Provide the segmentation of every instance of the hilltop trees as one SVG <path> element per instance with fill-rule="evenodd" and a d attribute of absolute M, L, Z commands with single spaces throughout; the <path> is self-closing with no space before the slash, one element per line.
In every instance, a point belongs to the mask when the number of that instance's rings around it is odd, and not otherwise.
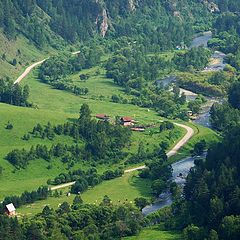
<path fill-rule="evenodd" d="M 74 204 L 71 206 L 65 202 L 61 204 L 59 208 L 55 211 L 47 206 L 43 209 L 42 213 L 39 214 L 27 221 L 18 222 L 17 218 L 9 218 L 3 215 L 0 215 L 0 220 L 1 240 L 7 240 L 19 239 L 22 240 L 26 239 L 28 240 L 57 239 L 61 240 L 70 239 L 99 239 L 104 239 L 108 240 L 115 239 L 120 239 L 124 237 L 138 234 L 144 224 L 143 215 L 130 204 L 114 206 L 106 195 L 99 206 L 87 204 L 84 204 L 75 198 Z"/>
<path fill-rule="evenodd" d="M 80 111 L 80 117 L 76 122 L 72 123 L 68 122 L 62 125 L 53 126 L 49 123 L 44 127 L 39 124 L 33 128 L 32 135 L 35 137 L 47 138 L 52 141 L 56 135 L 64 135 L 71 136 L 77 143 L 72 145 L 62 144 L 63 143 L 54 144 L 49 148 L 45 145 L 38 144 L 27 151 L 26 149 L 15 149 L 7 154 L 6 159 L 16 167 L 19 168 L 26 168 L 29 162 L 36 159 L 43 159 L 46 161 L 50 161 L 54 158 L 61 158 L 62 162 L 71 164 L 73 162 L 88 160 L 88 161 L 105 162 L 117 162 L 125 156 L 127 155 L 123 150 L 126 145 L 130 142 L 131 131 L 130 130 L 119 125 L 112 125 L 107 122 L 97 121 L 91 118 L 91 110 L 87 104 L 82 104 Z M 85 144 L 77 144 L 79 139 Z M 24 136 L 28 138 L 29 140 L 29 136 Z"/>
<path fill-rule="evenodd" d="M 239 81 L 234 83 L 233 83 L 231 87 L 230 88 L 229 92 L 228 101 L 231 105 L 234 108 L 240 110 L 240 83 Z"/>

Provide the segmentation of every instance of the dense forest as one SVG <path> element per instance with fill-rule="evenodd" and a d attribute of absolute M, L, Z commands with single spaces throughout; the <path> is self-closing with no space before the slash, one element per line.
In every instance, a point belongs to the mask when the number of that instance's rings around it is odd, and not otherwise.
<path fill-rule="evenodd" d="M 10 38 L 14 38 L 20 33 L 24 35 L 39 47 L 49 44 L 55 47 L 59 47 L 59 42 L 61 38 L 67 41 L 74 42 L 80 39 L 84 41 L 95 36 L 103 35 L 112 38 L 126 36 L 135 38 L 140 43 L 144 43 L 147 48 L 152 49 L 168 49 L 184 43 L 189 44 L 193 32 L 193 23 L 197 21 L 196 26 L 201 29 L 202 22 L 207 23 L 210 16 L 210 12 L 206 5 L 190 0 L 170 1 L 147 0 L 141 1 L 135 0 L 131 1 L 127 0 L 123 1 L 116 0 L 112 1 L 107 0 L 99 1 L 92 0 L 72 1 L 63 0 L 59 1 L 49 0 L 30 0 L 26 1 L 18 0 L 0 0 L 0 27 L 3 27 L 5 34 Z"/>

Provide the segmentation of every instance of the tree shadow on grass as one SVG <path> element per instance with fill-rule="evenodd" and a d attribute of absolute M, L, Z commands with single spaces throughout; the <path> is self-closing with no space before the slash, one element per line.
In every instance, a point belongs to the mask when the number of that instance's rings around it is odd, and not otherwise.
<path fill-rule="evenodd" d="M 68 121 L 72 123 L 77 123 L 77 120 L 79 119 L 75 118 L 67 118 L 67 122 Z"/>
<path fill-rule="evenodd" d="M 130 176 L 129 183 L 130 185 L 137 189 L 142 197 L 148 198 L 153 196 L 152 193 L 151 186 L 151 182 L 150 180 L 141 178 L 137 176 L 132 176 L 131 178 Z"/>

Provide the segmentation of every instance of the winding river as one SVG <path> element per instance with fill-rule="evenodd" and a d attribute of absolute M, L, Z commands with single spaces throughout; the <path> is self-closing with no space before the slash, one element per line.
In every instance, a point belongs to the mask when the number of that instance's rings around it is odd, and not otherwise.
<path fill-rule="evenodd" d="M 190 170 L 194 165 L 195 157 L 189 157 L 173 164 L 172 165 L 173 173 L 172 180 L 176 182 L 179 186 L 183 187 L 185 183 L 188 174 Z M 172 198 L 170 192 L 163 192 L 155 201 L 154 203 L 150 205 L 145 207 L 142 211 L 144 215 L 148 215 L 160 209 L 172 204 Z M 201 111 L 196 120 L 192 121 L 203 126 L 207 127 L 211 127 L 209 119 L 211 106 L 216 102 L 218 102 L 218 100 L 214 98 L 206 98 L 207 100 L 206 104 L 203 105 Z M 224 66 L 225 66 L 224 61 L 225 54 L 217 51 L 213 53 L 210 64 L 202 71 L 216 71 L 223 70 Z M 207 47 L 207 43 L 212 37 L 212 32 L 209 31 L 204 33 L 200 36 L 194 38 L 190 47 L 198 47 L 202 45 Z M 157 83 L 161 82 L 162 86 L 166 86 L 177 81 L 176 76 L 169 76 Z M 184 92 L 188 101 L 196 99 L 197 94 L 192 92 L 185 89 L 180 89 L 181 93 Z M 206 152 L 200 157 L 206 157 Z"/>
<path fill-rule="evenodd" d="M 190 170 L 194 165 L 194 162 L 195 158 L 193 157 L 189 157 L 173 164 L 172 165 L 173 172 L 172 175 L 172 180 L 182 187 L 184 186 L 186 179 L 187 176 Z M 147 206 L 144 208 L 143 208 L 142 212 L 144 215 L 148 215 L 164 207 L 171 205 L 172 203 L 171 193 L 169 192 L 163 192 L 155 201 L 152 205 Z"/>

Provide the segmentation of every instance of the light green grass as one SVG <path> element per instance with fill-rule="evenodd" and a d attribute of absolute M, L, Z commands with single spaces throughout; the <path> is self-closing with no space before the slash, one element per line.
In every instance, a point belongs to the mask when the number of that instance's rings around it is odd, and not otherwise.
<path fill-rule="evenodd" d="M 106 101 L 111 101 L 112 94 L 113 95 L 120 95 L 126 99 L 130 99 L 131 97 L 125 93 L 123 88 L 115 84 L 112 79 L 106 78 L 105 73 L 106 75 L 106 70 L 101 67 L 97 66 L 99 67 L 95 67 L 88 69 L 83 70 L 78 73 L 74 74 L 70 77 L 74 84 L 82 88 L 89 88 L 89 93 L 83 98 L 89 98 L 95 100 L 102 99 Z M 87 74 L 89 75 L 89 79 L 85 81 L 81 81 L 79 76 L 82 74 Z"/>
<path fill-rule="evenodd" d="M 115 116 L 132 116 L 142 124 L 159 124 L 160 118 L 155 111 L 128 104 L 124 105 L 110 102 L 109 99 L 112 93 L 117 94 L 123 94 L 122 88 L 118 87 L 106 79 L 102 75 L 94 77 L 85 83 L 78 84 L 85 84 L 90 89 L 90 96 L 82 97 L 63 91 L 54 89 L 49 85 L 41 83 L 37 78 L 37 70 L 35 70 L 21 83 L 30 85 L 30 100 L 36 105 L 38 109 L 29 109 L 0 104 L 0 166 L 4 167 L 3 175 L 0 178 L 1 183 L 0 188 L 0 199 L 7 195 L 16 194 L 21 194 L 25 189 L 29 191 L 35 189 L 39 186 L 46 183 L 47 179 L 52 178 L 62 172 L 66 172 L 66 166 L 59 161 L 54 161 L 52 170 L 46 170 L 48 163 L 42 160 L 32 161 L 27 169 L 21 170 L 13 173 L 13 167 L 4 158 L 8 152 L 15 148 L 30 148 L 31 145 L 43 142 L 42 140 L 37 139 L 33 139 L 28 142 L 21 141 L 21 138 L 25 133 L 31 130 L 36 123 L 41 123 L 45 124 L 49 121 L 53 123 L 62 123 L 68 120 L 76 119 L 81 105 L 85 102 L 90 106 L 93 116 L 98 113 L 104 113 L 109 115 L 114 119 Z M 136 196 L 145 196 L 140 187 L 133 187 L 129 182 L 131 178 L 127 175 L 122 178 L 103 183 L 95 188 L 90 190 L 83 194 L 83 199 L 88 202 L 100 201 L 105 194 L 109 195 L 114 202 L 123 199 L 133 200 Z M 145 133 L 133 133 L 132 142 L 132 146 L 127 150 L 132 153 L 136 151 L 140 141 L 143 141 L 150 150 L 166 139 L 168 132 L 161 134 L 156 133 L 150 136 L 147 130 Z M 211 138 L 215 133 L 205 128 L 200 127 L 200 132 L 192 139 L 192 143 L 201 137 L 206 138 Z M 57 199 L 51 198 L 45 202 L 39 202 L 38 212 L 46 204 L 52 204 L 56 206 L 67 199 L 63 197 L 63 199 Z M 177 128 L 175 137 L 170 139 L 170 146 L 175 145 L 178 140 L 185 134 L 185 130 Z M 13 123 L 14 129 L 10 131 L 5 130 L 4 127 L 8 120 Z M 94 100 L 94 96 L 102 93 L 107 97 L 102 101 Z M 59 137 L 55 141 L 67 142 L 71 142 L 71 138 Z M 178 156 L 181 157 L 192 147 L 191 142 L 186 148 L 187 150 L 182 149 L 184 154 Z M 99 166 L 100 171 L 113 166 Z M 81 167 L 85 169 L 86 165 L 79 164 L 74 167 Z M 44 141 L 46 145 L 53 144 L 49 141 Z M 36 210 L 28 208 L 29 212 Z M 78 74 L 72 77 L 77 78 Z M 69 201 L 73 200 L 70 196 Z M 150 186 L 146 185 L 150 190 Z"/>
<path fill-rule="evenodd" d="M 84 98 L 65 91 L 54 89 L 49 85 L 40 82 L 37 78 L 37 71 L 33 71 L 27 78 L 23 80 L 23 84 L 28 84 L 30 87 L 30 101 L 37 105 L 38 109 L 47 109 L 53 111 L 69 113 L 78 113 L 81 105 L 86 102 L 90 107 L 94 115 L 95 114 L 102 113 L 107 114 L 114 118 L 116 116 L 129 116 L 133 117 L 137 120 L 143 122 L 153 123 L 161 119 L 155 111 L 148 111 L 148 109 L 128 104 L 122 104 L 114 103 L 107 101 L 102 101 Z"/>
<path fill-rule="evenodd" d="M 31 190 L 43 184 L 46 184 L 47 179 L 54 176 L 65 169 L 66 172 L 66 165 L 64 165 L 59 161 L 52 161 L 53 168 L 49 170 L 45 168 L 50 164 L 43 160 L 31 161 L 27 169 L 18 170 L 14 173 L 14 167 L 4 159 L 8 152 L 9 152 L 16 148 L 20 149 L 24 148 L 29 150 L 31 146 L 39 143 L 51 146 L 53 142 L 49 140 L 44 140 L 37 138 L 31 138 L 28 142 L 21 139 L 23 135 L 31 131 L 37 123 L 45 124 L 49 121 L 54 124 L 59 123 L 63 123 L 66 119 L 74 117 L 75 115 L 54 112 L 50 112 L 45 110 L 38 110 L 34 109 L 17 107 L 5 104 L 0 104 L 0 166 L 4 167 L 3 173 L 0 177 L 1 184 L 0 185 L 0 199 L 4 196 L 11 194 L 19 194 L 26 190 Z M 62 137 L 56 136 L 54 143 L 61 142 L 72 144 L 73 140 L 69 137 L 61 136 Z M 13 129 L 8 131 L 5 127 L 9 120 L 13 125 Z"/>
<path fill-rule="evenodd" d="M 180 240 L 182 239 L 181 234 L 175 232 L 169 231 L 164 231 L 159 229 L 158 226 L 153 226 L 155 227 L 149 227 L 142 230 L 138 236 L 135 236 L 122 238 L 122 240 Z"/>
<path fill-rule="evenodd" d="M 95 204 L 99 204 L 102 200 L 105 195 L 109 196 L 114 204 L 121 204 L 125 202 L 133 203 L 135 198 L 142 196 L 150 199 L 152 195 L 151 194 L 151 181 L 143 179 L 137 176 L 137 172 L 133 173 L 129 173 L 119 178 L 114 179 L 109 181 L 105 181 L 95 187 L 90 189 L 82 194 L 81 196 L 85 204 L 86 203 Z M 57 210 L 58 205 L 65 201 L 71 204 L 75 196 L 73 193 L 70 197 L 65 196 L 68 191 L 69 193 L 69 188 L 62 189 L 63 193 L 59 198 L 51 197 L 46 200 L 38 201 L 33 204 L 23 206 L 17 210 L 20 216 L 25 215 L 33 215 L 42 211 L 43 207 L 47 205 Z"/>

